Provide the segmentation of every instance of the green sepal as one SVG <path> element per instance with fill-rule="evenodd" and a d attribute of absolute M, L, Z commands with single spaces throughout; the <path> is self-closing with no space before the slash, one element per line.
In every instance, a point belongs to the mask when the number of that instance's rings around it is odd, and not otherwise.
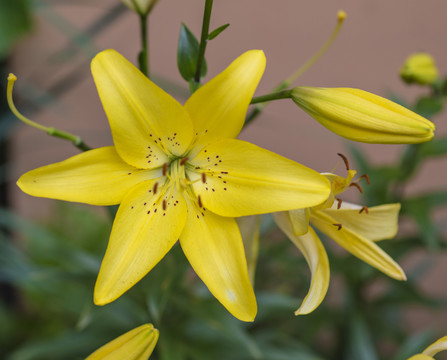
<path fill-rule="evenodd" d="M 443 101 L 441 98 L 433 97 L 421 97 L 417 102 L 413 110 L 417 113 L 424 117 L 429 118 L 430 118 L 442 111 L 444 106 Z"/>
<path fill-rule="evenodd" d="M 177 63 L 179 71 L 184 80 L 189 82 L 194 79 L 196 71 L 200 45 L 197 39 L 191 31 L 189 30 L 185 24 L 182 24 L 180 31 L 177 55 Z M 204 58 L 201 71 L 201 77 L 205 77 L 207 70 L 206 62 Z"/>
<path fill-rule="evenodd" d="M 211 40 L 215 38 L 227 28 L 230 24 L 227 23 L 227 24 L 221 26 L 211 32 L 208 36 L 208 40 Z"/>

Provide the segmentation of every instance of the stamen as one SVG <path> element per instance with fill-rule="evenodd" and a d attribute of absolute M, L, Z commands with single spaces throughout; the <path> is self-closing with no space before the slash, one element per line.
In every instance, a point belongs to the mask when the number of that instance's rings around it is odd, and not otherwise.
<path fill-rule="evenodd" d="M 350 168 L 348 160 L 346 156 L 340 153 L 337 153 L 337 155 L 341 157 L 343 160 L 345 164 L 346 170 L 350 170 Z"/>
<path fill-rule="evenodd" d="M 205 183 L 206 183 L 206 174 L 204 173 L 201 174 L 202 178 L 202 182 Z"/>
<path fill-rule="evenodd" d="M 365 174 L 361 175 L 358 179 L 359 180 L 363 178 L 365 178 L 368 185 L 370 185 L 370 179 L 368 175 L 369 174 Z"/>
<path fill-rule="evenodd" d="M 198 203 L 200 208 L 204 207 L 203 206 L 201 199 L 201 197 L 199 194 L 198 199 Z"/>
<path fill-rule="evenodd" d="M 162 206 L 164 211 L 165 211 L 167 206 L 166 201 L 167 200 L 163 199 Z"/>
<path fill-rule="evenodd" d="M 166 176 L 168 168 L 168 164 L 166 163 L 164 163 L 163 166 L 162 172 L 163 176 Z"/>
<path fill-rule="evenodd" d="M 184 157 L 186 158 L 182 158 L 182 160 L 180 162 L 180 166 L 182 166 L 188 161 L 188 157 Z"/>
<path fill-rule="evenodd" d="M 360 193 L 363 193 L 363 191 L 361 187 L 356 183 L 352 183 L 348 186 L 350 187 L 354 186 L 355 187 L 359 190 Z"/>
<path fill-rule="evenodd" d="M 343 199 L 337 198 L 336 199 L 338 203 L 337 205 L 337 209 L 340 209 L 343 201 L 341 200 Z"/>
<path fill-rule="evenodd" d="M 337 227 L 338 227 L 338 231 L 340 231 L 342 228 L 342 224 L 338 223 L 333 223 L 335 224 L 331 224 L 333 225 Z"/>
<path fill-rule="evenodd" d="M 360 209 L 359 214 L 362 214 L 360 213 L 365 212 L 367 214 L 369 213 L 368 209 L 366 205 L 365 205 Z"/>
<path fill-rule="evenodd" d="M 156 182 L 153 187 L 153 193 L 156 194 L 158 187 L 158 182 Z"/>

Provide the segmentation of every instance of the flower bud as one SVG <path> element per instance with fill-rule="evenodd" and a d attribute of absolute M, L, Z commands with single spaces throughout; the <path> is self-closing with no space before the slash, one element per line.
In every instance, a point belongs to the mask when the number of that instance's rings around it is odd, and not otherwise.
<path fill-rule="evenodd" d="M 153 7 L 158 1 L 159 0 L 121 0 L 125 5 L 138 14 L 143 15 L 147 15 L 151 11 Z"/>
<path fill-rule="evenodd" d="M 415 113 L 389 100 L 362 90 L 349 88 L 331 88 L 297 87 L 292 90 L 291 95 L 294 102 L 326 128 L 341 136 L 354 141 L 369 143 L 396 144 L 405 144 L 426 142 L 433 138 L 435 125 L 426 119 Z"/>
<path fill-rule="evenodd" d="M 131 360 L 147 360 L 153 351 L 159 336 L 158 330 L 154 328 L 152 324 L 144 324 L 122 335 L 101 347 L 85 359 L 88 360 L 101 360 L 105 359 L 110 360 L 120 360 L 124 359 Z"/>
<path fill-rule="evenodd" d="M 428 54 L 424 53 L 417 53 L 408 57 L 400 71 L 400 76 L 405 82 L 409 84 L 413 83 L 417 83 L 421 85 L 431 85 L 437 80 L 438 76 L 438 70 L 436 66 L 435 62 L 432 56 Z"/>

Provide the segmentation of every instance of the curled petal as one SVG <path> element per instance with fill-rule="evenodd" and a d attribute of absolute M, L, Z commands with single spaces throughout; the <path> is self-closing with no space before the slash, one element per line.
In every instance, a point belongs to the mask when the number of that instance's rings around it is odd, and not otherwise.
<path fill-rule="evenodd" d="M 148 181 L 139 184 L 132 189 L 122 202 L 117 213 L 108 245 L 95 286 L 94 299 L 96 305 L 104 305 L 116 299 L 135 284 L 153 268 L 165 255 L 177 241 L 183 229 L 186 219 L 186 206 L 183 196 L 172 187 L 164 186 L 154 194 L 154 181 Z"/>
<path fill-rule="evenodd" d="M 280 228 L 298 248 L 304 256 L 310 268 L 312 276 L 311 283 L 309 291 L 298 310 L 296 310 L 295 315 L 302 315 L 310 313 L 318 307 L 323 300 L 328 290 L 330 275 L 329 263 L 327 255 L 323 245 L 313 229 L 309 227 L 308 231 L 305 235 L 299 236 L 294 235 L 292 225 L 288 216 L 287 211 L 273 214 L 275 221 Z"/>
<path fill-rule="evenodd" d="M 103 147 L 79 154 L 61 162 L 45 166 L 28 172 L 21 176 L 17 183 L 24 192 L 33 196 L 45 197 L 62 200 L 86 203 L 94 205 L 112 205 L 119 204 L 127 192 L 135 185 L 142 181 L 158 177 L 160 173 L 155 170 L 140 170 L 124 162 L 117 153 L 114 147 Z"/>
<path fill-rule="evenodd" d="M 188 203 L 188 219 L 183 232 L 180 237 L 180 244 L 192 267 L 214 296 L 226 307 L 229 312 L 241 321 L 253 321 L 257 311 L 257 307 L 255 298 L 248 274 L 243 244 L 235 219 L 218 216 L 207 210 L 201 209 L 195 203 Z"/>
<path fill-rule="evenodd" d="M 191 171 L 190 176 L 200 178 L 200 172 L 206 172 L 206 182 L 198 181 L 194 184 L 194 189 L 197 195 L 200 195 L 205 207 L 222 216 L 242 216 L 289 210 L 314 206 L 324 201 L 328 197 L 330 190 L 329 182 L 320 174 L 304 166 L 264 149 L 243 141 L 234 139 L 225 139 L 210 144 L 203 149 L 191 162 L 197 174 Z"/>
<path fill-rule="evenodd" d="M 430 356 L 433 356 L 442 351 L 447 350 L 447 336 L 445 336 L 441 338 L 434 343 L 427 347 L 423 352 L 423 354 Z"/>

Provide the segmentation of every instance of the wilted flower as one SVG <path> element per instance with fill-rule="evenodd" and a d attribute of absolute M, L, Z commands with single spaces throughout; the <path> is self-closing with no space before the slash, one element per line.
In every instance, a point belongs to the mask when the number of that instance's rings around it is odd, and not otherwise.
<path fill-rule="evenodd" d="M 360 142 L 396 144 L 403 143 L 419 143 L 428 141 L 433 138 L 434 124 L 417 114 L 391 101 L 363 90 L 348 88 L 321 88 L 300 86 L 293 89 L 291 95 L 294 102 L 326 128 L 339 135 L 348 139 Z"/>

